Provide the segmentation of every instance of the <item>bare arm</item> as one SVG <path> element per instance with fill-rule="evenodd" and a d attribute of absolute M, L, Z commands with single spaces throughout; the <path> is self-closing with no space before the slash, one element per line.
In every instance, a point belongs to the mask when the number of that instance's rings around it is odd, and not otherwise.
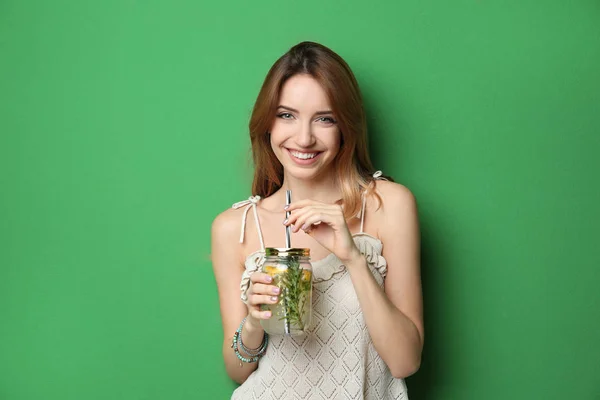
<path fill-rule="evenodd" d="M 220 310 L 224 334 L 222 350 L 227 374 L 238 383 L 243 383 L 256 368 L 258 363 L 243 363 L 240 368 L 240 361 L 235 354 L 231 346 L 234 333 L 248 313 L 247 306 L 240 300 L 240 282 L 244 267 L 241 261 L 239 241 L 239 220 L 234 210 L 228 210 L 218 216 L 212 224 L 212 233 L 211 247 L 213 268 L 219 295 Z M 255 348 L 259 347 L 263 339 L 264 332 L 261 327 L 253 324 L 248 319 L 242 331 L 243 343 L 250 348 Z"/>
<path fill-rule="evenodd" d="M 385 291 L 380 288 L 369 269 L 365 258 L 359 251 L 350 234 L 341 206 L 327 204 L 307 199 L 292 203 L 288 208 L 292 213 L 285 224 L 293 226 L 292 231 L 303 230 L 338 257 L 347 266 L 370 334 L 376 349 L 395 377 L 401 378 L 411 375 L 419 368 L 424 337 L 423 332 L 420 269 L 420 237 L 418 223 L 416 201 L 411 192 L 402 185 L 389 182 L 378 182 L 377 187 L 383 202 L 383 207 L 376 213 L 372 213 L 381 227 L 379 234 L 383 243 L 383 255 L 388 263 L 388 271 L 385 282 Z"/>
<path fill-rule="evenodd" d="M 247 293 L 248 298 L 247 305 L 240 300 L 240 282 L 244 267 L 241 255 L 242 249 L 238 242 L 240 212 L 233 210 L 228 210 L 219 215 L 212 224 L 212 254 L 213 268 L 219 293 L 220 307 L 224 335 L 223 344 L 223 355 L 227 373 L 236 383 L 243 383 L 257 367 L 257 363 L 240 362 L 232 347 L 232 339 L 242 320 L 247 317 L 241 332 L 241 339 L 246 347 L 253 349 L 259 348 L 264 338 L 264 332 L 259 320 L 270 318 L 270 311 L 260 311 L 260 304 L 274 304 L 278 302 L 277 294 L 279 289 L 272 284 L 272 278 L 267 274 L 255 271 L 250 277 L 251 283 Z M 241 351 L 242 355 L 249 357 Z"/>
<path fill-rule="evenodd" d="M 385 291 L 379 287 L 368 267 L 364 256 L 359 256 L 346 263 L 363 312 L 368 330 L 373 341 L 374 346 L 395 377 L 402 378 L 412 375 L 419 369 L 424 339 L 421 280 L 420 275 L 420 236 L 418 222 L 416 200 L 407 188 L 396 184 L 386 183 L 386 190 L 382 191 L 383 207 L 383 223 L 379 233 L 384 245 L 383 255 L 388 263 L 388 271 L 385 281 Z"/>

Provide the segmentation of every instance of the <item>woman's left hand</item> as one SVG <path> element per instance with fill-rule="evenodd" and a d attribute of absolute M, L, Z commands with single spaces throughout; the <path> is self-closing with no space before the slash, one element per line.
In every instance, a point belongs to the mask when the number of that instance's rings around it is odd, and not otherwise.
<path fill-rule="evenodd" d="M 311 200 L 303 200 L 291 203 L 285 211 L 290 211 L 291 215 L 284 223 L 285 226 L 292 225 L 291 232 L 297 232 L 301 229 L 311 236 L 327 249 L 336 255 L 341 261 L 346 262 L 353 260 L 360 256 L 360 252 L 355 243 L 346 223 L 341 206 L 336 204 L 332 205 Z"/>

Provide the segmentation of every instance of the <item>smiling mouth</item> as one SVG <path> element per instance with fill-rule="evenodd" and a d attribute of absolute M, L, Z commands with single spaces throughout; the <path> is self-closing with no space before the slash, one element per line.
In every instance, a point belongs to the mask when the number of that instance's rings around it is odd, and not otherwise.
<path fill-rule="evenodd" d="M 288 149 L 287 149 L 291 155 L 298 159 L 307 160 L 315 158 L 315 157 L 321 153 L 322 152 L 301 152 L 296 150 Z"/>

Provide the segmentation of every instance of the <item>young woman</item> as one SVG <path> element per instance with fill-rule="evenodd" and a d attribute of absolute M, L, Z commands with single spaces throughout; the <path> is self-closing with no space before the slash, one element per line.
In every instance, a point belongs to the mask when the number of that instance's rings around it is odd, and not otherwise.
<path fill-rule="evenodd" d="M 390 181 L 373 169 L 367 150 L 366 121 L 359 87 L 348 65 L 336 53 L 318 43 L 304 42 L 291 48 L 271 68 L 259 93 L 249 125 L 255 170 L 251 197 L 219 215 L 212 225 L 213 267 L 218 287 L 224 334 L 223 353 L 227 372 L 232 379 L 241 384 L 233 393 L 233 399 L 408 399 L 404 379 L 419 369 L 424 339 L 420 271 L 420 238 L 415 197 L 405 186 Z M 271 318 L 270 311 L 261 311 L 260 304 L 276 304 L 279 294 L 269 275 L 260 272 L 265 247 L 285 247 L 284 225 L 291 227 L 293 247 L 309 248 L 313 267 L 313 319 L 310 330 L 302 336 L 268 336 L 261 327 L 260 320 Z M 284 209 L 286 189 L 293 193 L 291 207 Z"/>

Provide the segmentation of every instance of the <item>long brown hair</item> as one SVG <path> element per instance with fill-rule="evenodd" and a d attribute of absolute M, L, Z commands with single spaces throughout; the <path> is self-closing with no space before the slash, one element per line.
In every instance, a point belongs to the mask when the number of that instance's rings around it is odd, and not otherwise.
<path fill-rule="evenodd" d="M 320 44 L 312 42 L 303 42 L 294 46 L 275 62 L 267 74 L 254 106 L 249 126 L 255 171 L 251 192 L 262 197 L 268 197 L 282 187 L 283 179 L 283 167 L 271 149 L 269 133 L 275 117 L 281 89 L 286 80 L 297 74 L 308 74 L 320 83 L 328 97 L 341 134 L 341 147 L 333 163 L 339 186 L 341 188 L 344 213 L 347 218 L 357 214 L 361 206 L 361 196 L 364 191 L 370 192 L 374 187 L 372 175 L 374 171 L 367 149 L 367 127 L 362 97 L 355 77 L 347 63 L 338 55 L 330 49 Z"/>

